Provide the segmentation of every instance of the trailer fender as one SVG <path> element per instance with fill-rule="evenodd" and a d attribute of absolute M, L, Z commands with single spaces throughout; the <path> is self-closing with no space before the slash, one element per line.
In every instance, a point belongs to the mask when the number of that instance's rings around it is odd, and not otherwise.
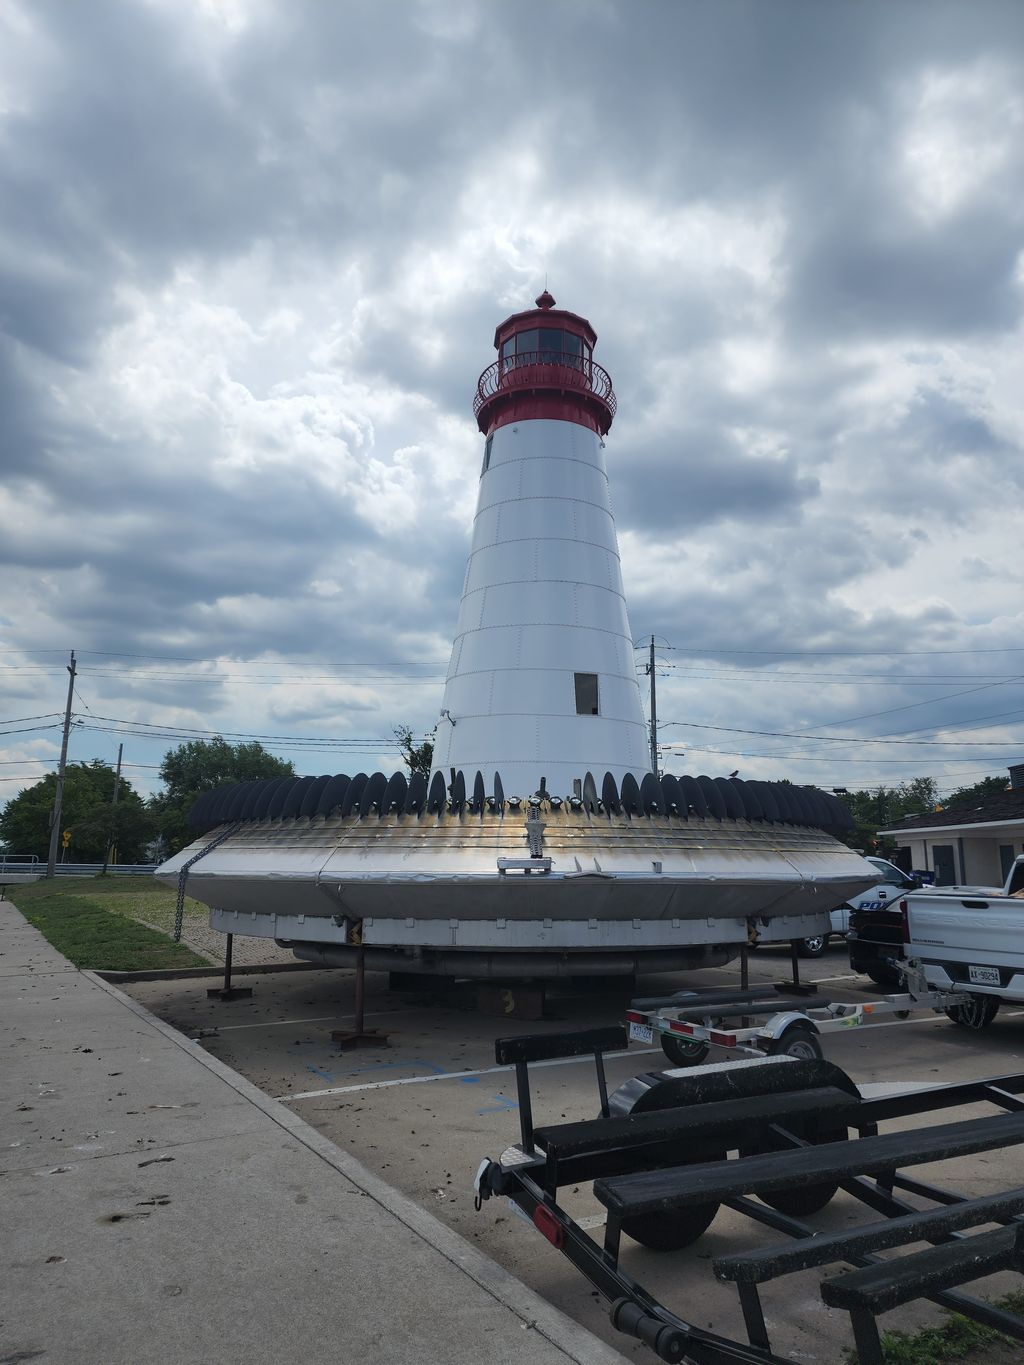
<path fill-rule="evenodd" d="M 796 1025 L 811 1031 L 817 1035 L 819 1031 L 816 1024 L 804 1014 L 794 1011 L 787 1011 L 775 1015 L 769 1018 L 760 1031 L 759 1036 L 768 1041 L 774 1041 L 782 1039 L 787 1030 Z"/>

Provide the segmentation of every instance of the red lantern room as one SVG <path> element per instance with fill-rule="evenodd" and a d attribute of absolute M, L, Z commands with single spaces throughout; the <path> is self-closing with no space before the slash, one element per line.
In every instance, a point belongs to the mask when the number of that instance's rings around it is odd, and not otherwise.
<path fill-rule="evenodd" d="M 479 378 L 474 405 L 480 431 L 486 435 L 509 423 L 534 419 L 562 420 L 581 424 L 603 436 L 609 430 L 616 410 L 616 399 L 609 374 L 591 358 L 597 335 L 588 320 L 566 310 L 555 309 L 555 300 L 546 289 L 536 300 L 536 308 L 512 315 L 496 328 L 494 344 L 499 357 Z"/>

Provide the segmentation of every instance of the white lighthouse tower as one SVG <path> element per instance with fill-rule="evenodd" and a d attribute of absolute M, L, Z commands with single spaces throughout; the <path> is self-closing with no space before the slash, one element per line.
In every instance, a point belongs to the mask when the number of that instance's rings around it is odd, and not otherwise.
<path fill-rule="evenodd" d="M 532 794 L 544 781 L 547 792 L 565 797 L 584 772 L 641 778 L 649 769 L 649 751 L 629 627 L 602 439 L 612 424 L 616 402 L 609 374 L 592 358 L 597 335 L 587 319 L 559 308 L 545 289 L 533 309 L 512 315 L 497 327 L 494 342 L 499 357 L 479 378 L 474 409 L 485 441 L 473 535 L 435 746 L 435 769 L 482 773 L 488 791 L 498 771 L 506 793 Z"/>

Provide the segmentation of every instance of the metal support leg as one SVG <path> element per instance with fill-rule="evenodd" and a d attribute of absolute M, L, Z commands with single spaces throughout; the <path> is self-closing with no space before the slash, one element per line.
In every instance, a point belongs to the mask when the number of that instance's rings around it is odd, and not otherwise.
<path fill-rule="evenodd" d="M 792 982 L 794 986 L 800 987 L 799 951 L 798 946 L 798 940 L 791 940 L 791 956 Z"/>
<path fill-rule="evenodd" d="M 525 1061 L 517 1061 L 515 1065 L 517 1084 L 517 1093 L 520 1115 L 522 1151 L 531 1155 L 534 1150 L 532 1109 L 528 1065 Z"/>
<path fill-rule="evenodd" d="M 594 1053 L 598 1087 L 601 1104 L 601 1116 L 606 1118 L 610 1116 L 606 1078 L 603 1055 L 599 1050 Z"/>
<path fill-rule="evenodd" d="M 331 1036 L 333 1042 L 342 1050 L 364 1047 L 389 1047 L 389 1036 L 387 1032 L 364 1029 L 365 1009 L 365 971 L 364 948 L 360 943 L 356 956 L 355 979 L 354 1016 L 353 1029 L 332 1031 Z"/>
<path fill-rule="evenodd" d="M 751 1344 L 770 1351 L 770 1343 L 764 1318 L 758 1290 L 755 1283 L 739 1282 L 737 1286 L 746 1329 Z"/>
<path fill-rule="evenodd" d="M 226 937 L 224 975 L 223 987 L 211 988 L 207 990 L 207 998 L 217 998 L 225 1002 L 237 999 L 251 998 L 253 994 L 252 987 L 237 987 L 232 985 L 233 934 L 228 933 Z"/>
<path fill-rule="evenodd" d="M 885 1365 L 876 1318 L 870 1310 L 862 1308 L 851 1311 L 851 1320 L 858 1357 L 860 1365 Z"/>

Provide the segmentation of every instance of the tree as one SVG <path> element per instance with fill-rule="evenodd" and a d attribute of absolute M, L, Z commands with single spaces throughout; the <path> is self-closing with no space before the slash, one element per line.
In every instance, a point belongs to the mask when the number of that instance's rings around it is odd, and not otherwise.
<path fill-rule="evenodd" d="M 193 840 L 196 833 L 187 826 L 188 811 L 200 793 L 228 783 L 265 778 L 294 775 L 294 764 L 271 755 L 257 740 L 232 746 L 219 735 L 210 740 L 189 741 L 166 753 L 160 768 L 160 775 L 166 789 L 150 800 L 150 810 L 155 818 L 167 853 L 173 853 Z"/>
<path fill-rule="evenodd" d="M 854 820 L 854 829 L 841 836 L 843 841 L 854 848 L 877 853 L 893 850 L 894 844 L 892 837 L 878 839 L 877 830 L 894 824 L 906 816 L 926 813 L 933 810 L 937 802 L 936 781 L 928 776 L 905 781 L 894 787 L 879 786 L 875 789 L 846 792 L 839 797 L 849 808 Z"/>
<path fill-rule="evenodd" d="M 1004 776 L 989 776 L 970 786 L 958 788 L 951 793 L 944 803 L 944 809 L 965 804 L 977 804 L 992 796 L 1005 792 L 1009 784 L 1008 777 Z"/>
<path fill-rule="evenodd" d="M 120 862 L 141 861 L 145 846 L 154 834 L 154 823 L 139 795 L 125 777 L 121 778 L 116 811 L 111 808 L 116 771 L 108 764 L 96 760 L 69 764 L 66 770 L 62 806 L 62 827 L 71 834 L 67 855 L 69 862 L 99 862 L 104 858 L 110 836 L 115 834 Z M 44 862 L 48 855 L 51 819 L 56 789 L 56 773 L 50 773 L 32 787 L 23 790 L 8 802 L 0 817 L 0 841 L 10 854 L 34 854 Z"/>
<path fill-rule="evenodd" d="M 431 774 L 434 745 L 433 741 L 436 733 L 436 727 L 424 741 L 417 746 L 414 742 L 412 729 L 406 725 L 394 726 L 393 732 L 404 761 L 412 774 L 420 773 L 427 779 Z"/>

